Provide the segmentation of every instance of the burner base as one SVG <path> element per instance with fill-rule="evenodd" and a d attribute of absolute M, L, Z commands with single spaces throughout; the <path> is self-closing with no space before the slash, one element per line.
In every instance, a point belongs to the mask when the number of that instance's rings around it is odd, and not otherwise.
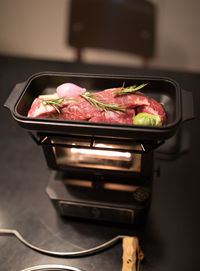
<path fill-rule="evenodd" d="M 151 199 L 151 187 L 143 187 L 120 184 L 108 183 L 104 183 L 98 187 L 90 181 L 64 178 L 64 174 L 57 172 L 52 172 L 46 191 L 60 215 L 63 216 L 101 221 L 130 224 L 137 224 L 140 219 L 145 216 L 149 208 Z"/>

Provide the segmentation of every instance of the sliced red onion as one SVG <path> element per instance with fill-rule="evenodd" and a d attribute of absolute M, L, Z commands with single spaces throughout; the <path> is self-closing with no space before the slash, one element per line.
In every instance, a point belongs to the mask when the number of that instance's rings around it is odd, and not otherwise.
<path fill-rule="evenodd" d="M 59 97 L 63 97 L 70 98 L 76 97 L 80 94 L 86 92 L 86 89 L 84 88 L 82 88 L 72 83 L 65 83 L 57 87 L 56 91 Z"/>

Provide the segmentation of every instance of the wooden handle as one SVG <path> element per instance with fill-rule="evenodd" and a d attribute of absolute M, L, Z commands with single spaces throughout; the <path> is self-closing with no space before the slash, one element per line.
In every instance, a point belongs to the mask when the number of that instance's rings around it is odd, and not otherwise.
<path fill-rule="evenodd" d="M 123 240 L 123 245 L 122 243 L 123 251 L 123 255 L 122 259 L 123 259 L 122 271 L 136 271 L 137 252 L 138 242 L 137 238 L 133 237 L 124 237 Z"/>

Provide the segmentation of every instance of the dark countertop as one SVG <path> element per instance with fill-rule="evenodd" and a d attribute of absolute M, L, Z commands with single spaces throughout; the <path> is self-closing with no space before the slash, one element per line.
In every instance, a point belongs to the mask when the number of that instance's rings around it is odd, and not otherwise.
<path fill-rule="evenodd" d="M 1 122 L 0 143 L 1 154 L 0 159 L 1 170 L 0 185 L 0 228 L 17 229 L 25 239 L 35 245 L 46 249 L 60 251 L 74 251 L 89 248 L 100 244 L 120 234 L 139 235 L 145 255 L 143 270 L 165 271 L 178 270 L 184 271 L 191 270 L 199 270 L 199 247 L 200 239 L 199 230 L 200 226 L 199 211 L 200 172 L 198 153 L 200 149 L 200 128 L 199 123 L 200 109 L 200 74 L 196 73 L 157 70 L 119 67 L 113 67 L 41 60 L 0 56 L 0 118 Z M 138 75 L 153 75 L 170 77 L 178 82 L 182 88 L 192 92 L 194 98 L 195 120 L 190 121 L 183 124 L 184 130 L 189 136 L 190 149 L 179 158 L 171 160 L 156 160 L 156 165 L 160 165 L 161 173 L 160 177 L 155 176 L 153 184 L 153 198 L 145 226 L 139 230 L 131 227 L 66 219 L 60 217 L 52 205 L 45 191 L 49 179 L 50 171 L 47 166 L 42 151 L 15 121 L 8 110 L 3 108 L 3 104 L 16 83 L 23 82 L 30 76 L 41 71 L 46 71 L 119 74 Z M 3 235 L 0 238 L 0 270 L 9 271 L 17 271 L 32 266 L 42 264 L 62 264 L 71 265 L 88 271 L 105 270 L 121 270 L 121 259 L 122 253 L 121 242 L 111 248 L 98 254 L 87 257 L 71 259 L 52 257 L 41 254 L 26 247 L 13 236 Z"/>

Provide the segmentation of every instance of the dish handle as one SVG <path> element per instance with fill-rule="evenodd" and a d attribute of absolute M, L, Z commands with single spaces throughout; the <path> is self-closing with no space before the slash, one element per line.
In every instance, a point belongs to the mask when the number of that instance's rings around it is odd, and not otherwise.
<path fill-rule="evenodd" d="M 194 113 L 194 106 L 193 97 L 192 93 L 183 89 L 182 90 L 182 122 L 183 122 L 194 119 L 195 118 Z"/>
<path fill-rule="evenodd" d="M 8 97 L 4 104 L 4 107 L 8 108 L 11 112 L 12 112 L 16 103 L 18 99 L 22 93 L 26 84 L 26 82 L 23 82 L 16 84 L 12 91 Z"/>

